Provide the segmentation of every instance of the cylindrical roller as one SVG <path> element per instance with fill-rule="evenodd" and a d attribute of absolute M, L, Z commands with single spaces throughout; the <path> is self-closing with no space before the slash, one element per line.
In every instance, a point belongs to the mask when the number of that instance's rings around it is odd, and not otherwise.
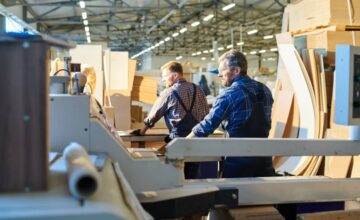
<path fill-rule="evenodd" d="M 86 151 L 82 146 L 77 143 L 71 142 L 65 149 L 63 155 L 66 165 L 68 177 L 68 187 L 71 194 L 76 198 L 80 199 L 84 199 L 94 194 L 99 186 L 100 184 L 100 180 L 99 175 L 96 169 L 92 163 Z"/>

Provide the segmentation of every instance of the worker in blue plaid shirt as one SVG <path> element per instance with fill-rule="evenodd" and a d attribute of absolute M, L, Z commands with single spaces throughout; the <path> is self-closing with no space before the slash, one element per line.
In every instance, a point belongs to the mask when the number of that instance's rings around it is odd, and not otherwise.
<path fill-rule="evenodd" d="M 222 85 L 226 87 L 222 93 L 218 96 L 212 108 L 207 116 L 193 128 L 191 133 L 186 137 L 206 137 L 221 125 L 225 129 L 227 137 L 239 137 L 250 138 L 254 137 L 267 138 L 271 127 L 271 112 L 273 100 L 270 90 L 265 85 L 250 78 L 247 74 L 247 62 L 246 57 L 240 52 L 235 50 L 231 50 L 223 54 L 219 59 L 219 71 L 218 75 L 221 79 Z M 243 177 L 270 176 L 274 175 L 274 170 L 272 166 L 272 157 L 226 157 L 223 162 L 222 174 L 222 178 Z"/>

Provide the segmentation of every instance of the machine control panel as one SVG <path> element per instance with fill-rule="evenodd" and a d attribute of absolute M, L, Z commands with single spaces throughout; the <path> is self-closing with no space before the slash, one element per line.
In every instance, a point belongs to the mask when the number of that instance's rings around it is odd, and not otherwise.
<path fill-rule="evenodd" d="M 360 126 L 360 47 L 353 46 L 349 45 L 336 45 L 336 60 L 335 69 L 336 67 L 335 80 L 335 123 L 343 125 L 349 125 Z"/>

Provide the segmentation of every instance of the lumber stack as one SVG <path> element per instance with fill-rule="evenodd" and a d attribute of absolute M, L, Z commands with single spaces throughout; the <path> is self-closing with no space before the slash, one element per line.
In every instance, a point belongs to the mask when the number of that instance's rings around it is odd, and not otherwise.
<path fill-rule="evenodd" d="M 153 105 L 157 97 L 158 80 L 147 76 L 135 76 L 133 84 L 133 89 L 131 95 L 132 100 L 142 102 Z"/>
<path fill-rule="evenodd" d="M 352 10 L 348 13 L 348 6 L 345 1 L 337 0 L 321 0 L 317 1 L 303 0 L 287 6 L 284 13 L 282 31 L 277 37 L 277 41 L 279 53 L 278 76 L 274 94 L 274 102 L 272 116 L 272 127 L 269 137 L 298 138 L 316 139 L 321 138 L 348 138 L 348 126 L 342 126 L 334 124 L 334 91 L 335 49 L 337 44 L 360 45 L 360 33 L 348 30 L 360 30 L 360 1 L 352 1 Z M 305 156 L 301 157 L 275 157 L 273 162 L 275 168 L 281 171 L 286 171 L 296 175 L 310 175 L 323 174 L 333 177 L 360 176 L 360 169 L 358 172 L 354 164 L 359 164 L 360 159 L 356 157 L 338 157 Z"/>

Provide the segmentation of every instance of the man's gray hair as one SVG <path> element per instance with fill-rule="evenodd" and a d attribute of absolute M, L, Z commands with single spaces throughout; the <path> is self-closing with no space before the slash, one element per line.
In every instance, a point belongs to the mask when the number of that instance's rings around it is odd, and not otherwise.
<path fill-rule="evenodd" d="M 229 68 L 233 70 L 233 69 L 240 68 L 241 74 L 242 75 L 247 75 L 247 62 L 246 58 L 242 52 L 235 50 L 230 50 L 222 55 L 219 59 L 219 62 L 225 61 L 229 67 Z"/>

